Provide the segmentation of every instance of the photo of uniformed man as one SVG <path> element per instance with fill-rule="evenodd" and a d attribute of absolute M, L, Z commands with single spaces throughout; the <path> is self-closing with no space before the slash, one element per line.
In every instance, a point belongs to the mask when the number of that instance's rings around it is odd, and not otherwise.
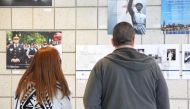
<path fill-rule="evenodd" d="M 9 31 L 8 33 L 7 31 L 7 36 L 6 38 L 7 42 L 6 47 L 7 51 L 7 55 L 6 60 L 7 64 L 6 68 L 9 69 L 26 69 L 32 61 L 33 57 L 38 50 L 39 49 L 43 47 L 53 47 L 57 49 L 60 55 L 61 58 L 62 54 L 62 46 L 61 41 L 62 37 L 62 33 L 58 31 L 45 31 L 47 32 L 41 31 Z"/>
<path fill-rule="evenodd" d="M 7 46 L 7 64 L 8 66 L 6 67 L 10 68 L 8 67 L 12 68 L 10 67 L 15 68 L 22 68 L 24 66 L 25 62 L 25 56 L 26 58 L 24 48 L 22 44 L 19 43 L 20 39 L 18 35 L 19 34 L 14 34 L 14 36 L 12 38 L 12 42 L 10 42 Z"/>
<path fill-rule="evenodd" d="M 144 35 L 146 32 L 146 1 L 148 0 L 108 0 L 108 34 L 112 34 L 114 26 L 118 23 L 123 22 L 123 21 L 128 22 L 132 25 L 134 29 L 136 34 L 140 35 Z"/>

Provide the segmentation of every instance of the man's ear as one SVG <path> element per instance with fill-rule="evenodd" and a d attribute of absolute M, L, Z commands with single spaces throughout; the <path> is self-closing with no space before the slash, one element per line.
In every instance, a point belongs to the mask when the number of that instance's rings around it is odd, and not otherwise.
<path fill-rule="evenodd" d="M 116 42 L 112 37 L 111 41 L 113 46 L 116 47 L 117 47 L 117 43 Z"/>

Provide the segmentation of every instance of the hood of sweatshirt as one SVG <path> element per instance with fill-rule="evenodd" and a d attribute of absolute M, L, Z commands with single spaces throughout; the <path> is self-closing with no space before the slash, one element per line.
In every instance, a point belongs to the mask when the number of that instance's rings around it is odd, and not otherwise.
<path fill-rule="evenodd" d="M 141 70 L 145 69 L 149 67 L 156 62 L 154 60 L 153 58 L 146 55 L 138 52 L 133 48 L 119 48 L 115 50 L 114 49 L 113 53 L 110 54 L 105 57 L 107 59 L 117 64 L 118 65 L 122 66 L 131 70 Z"/>

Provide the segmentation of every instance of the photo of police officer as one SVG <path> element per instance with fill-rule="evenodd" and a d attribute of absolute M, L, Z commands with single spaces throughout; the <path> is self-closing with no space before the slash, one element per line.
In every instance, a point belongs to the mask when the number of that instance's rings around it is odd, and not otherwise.
<path fill-rule="evenodd" d="M 9 69 L 26 69 L 32 61 L 33 58 L 35 54 L 38 50 L 39 49 L 43 47 L 53 47 L 57 49 L 60 55 L 61 58 L 62 56 L 62 46 L 61 42 L 62 36 L 62 32 L 58 31 L 8 31 L 6 35 L 7 45 L 6 43 L 7 55 L 7 61 L 6 59 L 7 64 L 6 68 Z"/>
<path fill-rule="evenodd" d="M 28 48 L 26 52 L 27 58 L 27 63 L 30 63 L 31 62 L 33 58 L 35 53 L 37 52 L 38 48 L 35 43 L 31 43 L 30 47 Z"/>
<path fill-rule="evenodd" d="M 25 63 L 25 57 L 26 57 L 24 48 L 22 44 L 19 43 L 20 39 L 18 35 L 19 34 L 14 34 L 12 38 L 12 40 L 7 46 L 7 68 L 23 68 Z"/>

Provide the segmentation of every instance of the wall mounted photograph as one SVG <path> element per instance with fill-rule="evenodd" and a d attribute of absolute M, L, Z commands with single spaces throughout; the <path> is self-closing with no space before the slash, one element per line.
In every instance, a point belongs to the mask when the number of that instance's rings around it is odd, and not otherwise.
<path fill-rule="evenodd" d="M 61 57 L 62 51 L 62 47 L 61 40 L 62 34 L 60 31 L 50 32 L 46 32 L 42 31 L 38 32 L 34 31 L 10 31 L 6 33 L 6 39 L 7 43 L 6 44 L 6 68 L 9 69 L 23 69 L 27 68 L 31 61 L 34 55 L 37 51 L 39 48 L 46 47 L 55 47 L 58 51 Z"/>
<path fill-rule="evenodd" d="M 164 33 L 169 34 L 189 34 L 190 32 L 190 13 L 189 15 L 190 9 L 190 0 L 162 0 L 161 13 L 161 29 Z"/>
<path fill-rule="evenodd" d="M 139 35 L 145 34 L 146 30 L 146 0 L 108 0 L 108 34 L 112 34 L 113 29 L 116 24 L 120 22 L 124 21 L 128 22 L 132 24 L 136 33 L 137 34 L 141 34 Z"/>
<path fill-rule="evenodd" d="M 182 47 L 182 70 L 190 70 L 190 44 L 183 44 Z"/>
<path fill-rule="evenodd" d="M 0 6 L 52 6 L 52 0 L 0 0 Z"/>

